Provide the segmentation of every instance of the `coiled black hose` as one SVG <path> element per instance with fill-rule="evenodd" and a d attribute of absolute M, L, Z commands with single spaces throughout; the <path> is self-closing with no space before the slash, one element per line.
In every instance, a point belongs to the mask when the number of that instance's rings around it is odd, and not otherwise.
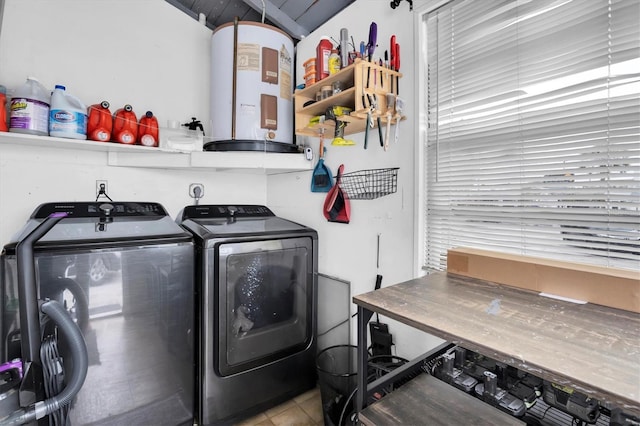
<path fill-rule="evenodd" d="M 63 306 L 58 301 L 48 300 L 42 304 L 40 310 L 50 318 L 58 325 L 60 331 L 68 341 L 74 365 L 68 384 L 60 394 L 46 400 L 37 402 L 29 407 L 18 410 L 13 413 L 7 419 L 0 421 L 0 425 L 16 425 L 25 424 L 41 418 L 54 412 L 70 403 L 82 387 L 86 378 L 88 367 L 88 354 L 85 341 L 79 329 Z"/>

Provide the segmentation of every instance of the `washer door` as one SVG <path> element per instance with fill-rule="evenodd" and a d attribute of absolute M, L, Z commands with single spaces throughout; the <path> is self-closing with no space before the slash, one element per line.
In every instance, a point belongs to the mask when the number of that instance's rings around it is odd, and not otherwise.
<path fill-rule="evenodd" d="M 222 376 L 247 370 L 305 349 L 311 344 L 313 337 L 313 311 L 314 287 L 312 241 L 310 237 L 244 242 L 225 242 L 218 245 L 219 267 L 217 276 L 218 302 L 218 335 L 217 368 Z"/>

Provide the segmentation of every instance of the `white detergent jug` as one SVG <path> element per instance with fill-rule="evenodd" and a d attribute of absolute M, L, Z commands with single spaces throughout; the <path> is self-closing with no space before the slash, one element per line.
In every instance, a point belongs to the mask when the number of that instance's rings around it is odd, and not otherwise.
<path fill-rule="evenodd" d="M 9 131 L 13 132 L 40 135 L 48 135 L 48 130 L 50 99 L 50 92 L 42 86 L 36 78 L 32 77 L 28 77 L 26 83 L 16 89 L 10 104 L 10 120 Z"/>
<path fill-rule="evenodd" d="M 49 135 L 55 137 L 79 139 L 86 139 L 87 127 L 87 108 L 80 100 L 66 92 L 65 86 L 60 85 L 56 85 L 51 97 L 50 113 L 49 118 Z"/>

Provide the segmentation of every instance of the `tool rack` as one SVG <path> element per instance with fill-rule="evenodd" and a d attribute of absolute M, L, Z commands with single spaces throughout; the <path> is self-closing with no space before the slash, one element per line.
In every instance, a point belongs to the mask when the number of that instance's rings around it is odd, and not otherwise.
<path fill-rule="evenodd" d="M 333 134 L 336 122 L 332 121 L 310 124 L 311 118 L 325 114 L 326 109 L 333 106 L 341 106 L 351 108 L 352 112 L 348 115 L 337 116 L 339 120 L 346 122 L 345 134 L 361 133 L 365 130 L 367 114 L 370 106 L 366 100 L 366 95 L 376 95 L 378 106 L 372 115 L 375 127 L 376 118 L 380 117 L 382 123 L 386 124 L 388 107 L 386 100 L 387 93 L 397 94 L 398 80 L 402 77 L 401 73 L 377 64 L 360 59 L 356 59 L 354 63 L 344 68 L 337 73 L 330 76 L 294 93 L 295 131 L 296 135 L 318 136 L 322 128 L 326 133 Z M 320 91 L 323 86 L 329 86 L 338 81 L 342 83 L 343 88 L 340 92 L 306 106 L 303 104 L 316 99 L 316 93 Z M 407 118 L 396 113 L 393 105 L 391 124 L 395 124 Z M 393 84 L 393 93 L 391 90 Z"/>

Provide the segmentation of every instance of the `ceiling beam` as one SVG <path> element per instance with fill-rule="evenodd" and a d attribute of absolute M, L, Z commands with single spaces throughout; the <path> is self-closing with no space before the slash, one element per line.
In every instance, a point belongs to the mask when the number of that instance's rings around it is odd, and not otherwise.
<path fill-rule="evenodd" d="M 262 15 L 263 5 L 263 1 L 265 6 L 265 16 L 278 27 L 290 34 L 293 38 L 301 39 L 309 35 L 310 31 L 296 22 L 278 8 L 269 0 L 243 0 L 248 5 L 257 11 Z"/>

